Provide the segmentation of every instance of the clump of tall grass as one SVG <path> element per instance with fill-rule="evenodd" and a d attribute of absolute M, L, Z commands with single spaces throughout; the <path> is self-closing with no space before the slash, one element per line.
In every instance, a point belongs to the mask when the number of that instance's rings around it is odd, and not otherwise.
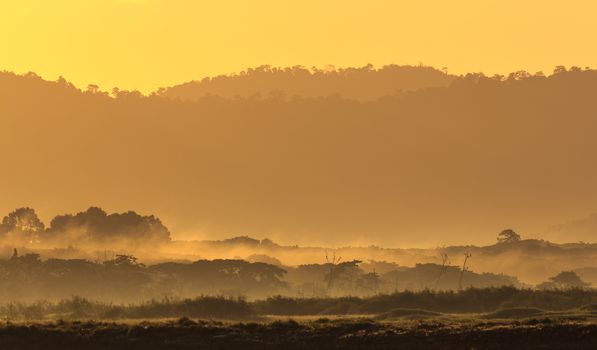
<path fill-rule="evenodd" d="M 6 320 L 39 320 L 51 318 L 56 319 L 143 319 L 188 317 L 199 318 L 239 319 L 253 317 L 253 311 L 249 303 L 244 299 L 219 296 L 202 296 L 192 299 L 175 299 L 165 298 L 161 300 L 152 300 L 137 304 L 122 305 L 92 301 L 77 296 L 57 302 L 39 301 L 31 304 L 19 303 L 10 303 L 0 306 L 0 313 Z"/>
<path fill-rule="evenodd" d="M 135 319 L 178 318 L 246 319 L 262 315 L 298 316 L 303 315 L 382 315 L 394 310 L 422 310 L 433 313 L 479 313 L 488 314 L 499 310 L 538 309 L 549 311 L 558 311 L 578 309 L 587 310 L 597 304 L 597 290 L 591 289 L 545 290 L 518 289 L 513 287 L 498 287 L 500 288 L 469 289 L 458 292 L 425 290 L 416 292 L 406 291 L 364 298 L 354 297 L 328 298 L 294 298 L 279 296 L 249 302 L 242 297 L 202 296 L 190 299 L 165 298 L 127 305 L 93 301 L 80 297 L 75 297 L 57 302 L 39 301 L 27 304 L 19 302 L 8 303 L 0 306 L 0 317 L 10 320 L 66 319 Z M 387 317 L 402 317 L 397 315 Z"/>

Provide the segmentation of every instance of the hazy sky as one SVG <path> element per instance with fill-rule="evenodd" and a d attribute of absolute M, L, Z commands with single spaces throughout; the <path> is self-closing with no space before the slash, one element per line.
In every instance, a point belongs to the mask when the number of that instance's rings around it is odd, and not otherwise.
<path fill-rule="evenodd" d="M 79 86 L 96 83 L 106 90 L 114 86 L 145 91 L 211 75 L 236 72 L 261 64 L 320 66 L 331 64 L 338 66 L 384 65 L 388 63 L 445 66 L 453 73 L 476 71 L 503 73 L 521 69 L 551 71 L 555 65 L 596 66 L 597 46 L 593 44 L 597 23 L 594 19 L 597 3 L 591 0 L 548 1 L 528 0 L 415 0 L 404 1 L 306 0 L 296 1 L 262 0 L 243 1 L 137 0 L 0 0 L 0 69 L 19 72 L 34 71 L 50 80 L 62 75 Z"/>

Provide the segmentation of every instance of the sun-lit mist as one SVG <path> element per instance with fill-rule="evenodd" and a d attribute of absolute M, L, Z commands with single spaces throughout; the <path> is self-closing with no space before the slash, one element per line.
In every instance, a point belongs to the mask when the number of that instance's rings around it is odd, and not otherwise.
<path fill-rule="evenodd" d="M 2 349 L 335 349 L 422 348 L 595 349 L 597 334 L 597 50 L 596 0 L 299 0 L 0 0 L 0 341 Z"/>

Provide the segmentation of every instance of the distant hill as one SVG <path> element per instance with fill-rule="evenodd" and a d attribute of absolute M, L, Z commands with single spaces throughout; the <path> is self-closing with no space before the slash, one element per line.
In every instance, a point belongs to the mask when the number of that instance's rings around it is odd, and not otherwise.
<path fill-rule="evenodd" d="M 19 206 L 35 207 L 46 222 L 57 213 L 86 209 L 90 201 L 104 208 L 159 214 L 178 239 L 193 237 L 223 238 L 238 232 L 304 245 L 314 241 L 321 245 L 430 246 L 463 242 L 485 246 L 501 228 L 510 227 L 557 242 L 596 240 L 588 224 L 572 231 L 570 226 L 547 236 L 541 231 L 547 226 L 594 213 L 597 197 L 595 152 L 597 70 L 558 67 L 552 75 L 517 72 L 505 77 L 488 77 L 476 73 L 452 78 L 450 85 L 425 88 L 364 102 L 336 96 L 291 98 L 282 96 L 231 98 L 212 96 L 186 102 L 132 91 L 115 91 L 111 96 L 91 86 L 83 92 L 62 79 L 50 83 L 33 74 L 0 73 L 0 148 L 2 195 L 0 212 L 7 213 Z M 366 83 L 362 89 L 376 89 L 378 85 Z"/>
<path fill-rule="evenodd" d="M 209 95 L 229 98 L 242 97 L 240 98 L 257 97 L 266 98 L 272 96 L 285 96 L 290 98 L 294 96 L 307 97 L 325 97 L 333 95 L 338 95 L 342 97 L 362 101 L 371 101 L 385 96 L 398 94 L 402 92 L 434 87 L 446 87 L 457 78 L 435 68 L 423 66 L 407 66 L 389 65 L 378 69 L 368 66 L 358 68 L 334 69 L 323 70 L 315 68 L 311 69 L 300 67 L 279 68 L 268 66 L 263 66 L 246 70 L 238 74 L 210 77 L 162 89 L 156 92 L 157 95 L 169 98 L 187 100 L 196 100 Z"/>
<path fill-rule="evenodd" d="M 571 220 L 561 224 L 553 225 L 548 228 L 547 233 L 555 237 L 581 237 L 581 240 L 593 241 L 597 236 L 597 213 L 592 213 L 587 217 Z"/>

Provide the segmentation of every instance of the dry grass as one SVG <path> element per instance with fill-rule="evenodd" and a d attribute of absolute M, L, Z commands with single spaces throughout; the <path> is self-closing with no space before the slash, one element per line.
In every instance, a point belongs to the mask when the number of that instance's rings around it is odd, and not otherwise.
<path fill-rule="evenodd" d="M 417 349 L 500 349 L 506 346 L 510 349 L 592 349 L 597 335 L 597 323 L 593 320 L 573 321 L 557 318 L 528 319 L 522 321 L 438 320 L 387 322 L 376 322 L 369 319 L 343 319 L 323 318 L 299 322 L 291 319 L 266 322 L 221 322 L 182 318 L 177 320 L 132 323 L 96 322 L 69 322 L 59 321 L 40 323 L 10 323 L 0 327 L 0 339 L 3 348 L 10 349 L 150 349 L 288 349 Z"/>

